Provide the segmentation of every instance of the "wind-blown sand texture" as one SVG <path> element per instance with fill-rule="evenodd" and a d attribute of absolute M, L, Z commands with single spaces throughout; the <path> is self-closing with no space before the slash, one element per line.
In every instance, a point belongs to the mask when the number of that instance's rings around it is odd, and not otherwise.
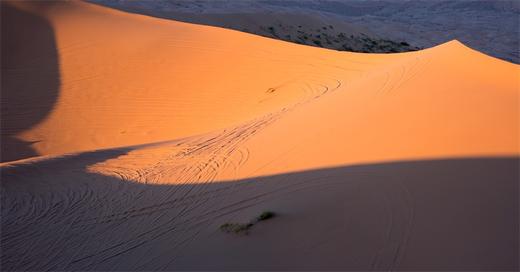
<path fill-rule="evenodd" d="M 426 50 L 397 54 L 357 54 L 302 46 L 219 28 L 189 24 L 121 12 L 82 2 L 2 2 L 2 33 L 1 260 L 2 270 L 173 270 L 177 269 L 236 270 L 304 269 L 325 270 L 518 270 L 519 95 L 520 67 L 482 54 L 454 41 Z M 247 222 L 265 210 L 275 211 L 277 217 L 255 225 L 248 236 L 227 234 L 218 229 L 225 222 Z"/>

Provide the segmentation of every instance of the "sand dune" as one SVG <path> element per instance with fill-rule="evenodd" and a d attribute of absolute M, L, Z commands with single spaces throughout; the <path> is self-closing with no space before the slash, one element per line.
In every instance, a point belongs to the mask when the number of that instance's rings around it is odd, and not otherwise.
<path fill-rule="evenodd" d="M 48 3 L 26 2 L 2 2 L 2 206 L 2 268 L 6 270 L 52 270 L 297 269 L 518 270 L 518 208 L 520 67 L 473 50 L 456 41 L 415 52 L 395 54 L 356 54 L 302 46 L 219 28 L 189 24 L 121 12 L 86 3 L 73 1 Z M 264 210 L 272 210 L 279 216 L 254 226 L 248 236 L 223 233 L 218 226 L 226 222 L 247 222 Z"/>
<path fill-rule="evenodd" d="M 331 51 L 315 54 L 322 51 L 236 32 L 127 14 L 88 4 L 57 4 L 47 9 L 42 19 L 42 12 L 25 3 L 16 3 L 25 13 L 40 12 L 36 17 L 47 22 L 55 37 L 58 56 L 45 56 L 59 63 L 59 86 L 56 91 L 59 95 L 43 121 L 15 136 L 31 144 L 38 154 L 56 154 L 168 140 L 231 126 L 318 95 L 329 81 L 336 82 L 331 73 L 335 70 L 346 78 L 357 77 L 369 68 L 382 62 L 379 58 L 350 55 L 347 60 L 360 63 L 344 71 L 340 65 L 345 61 L 337 59 L 342 54 Z M 40 82 L 32 79 L 34 71 L 45 69 L 26 61 L 27 67 L 10 67 L 5 76 L 6 84 L 19 82 L 22 77 L 27 84 Z M 6 114 L 9 123 L 26 122 L 24 118 L 34 118 L 23 114 Z M 20 153 L 5 146 L 3 161 Z M 23 63 L 29 55 L 21 55 L 11 63 Z M 15 110 L 22 106 L 4 102 Z M 38 40 L 21 46 L 31 48 Z M 126 35 L 114 35 L 124 30 Z M 6 37 L 7 42 L 14 40 Z"/>

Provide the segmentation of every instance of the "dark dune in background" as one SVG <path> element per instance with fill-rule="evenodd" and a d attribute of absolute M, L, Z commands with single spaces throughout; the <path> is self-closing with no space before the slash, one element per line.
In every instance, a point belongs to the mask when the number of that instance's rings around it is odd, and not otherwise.
<path fill-rule="evenodd" d="M 32 127 L 40 122 L 50 113 L 58 98 L 60 85 L 59 66 L 59 60 L 53 28 L 44 18 L 13 6 L 1 1 L 1 93 L 0 97 L 1 123 L 0 162 L 9 161 L 38 155 L 31 146 L 32 143 L 15 138 L 17 134 Z M 40 3 L 44 5 L 52 5 L 52 3 Z"/>
<path fill-rule="evenodd" d="M 409 44 L 403 40 L 393 40 L 385 38 L 376 34 L 368 28 L 358 25 L 350 24 L 340 17 L 329 14 L 323 14 L 314 10 L 301 10 L 297 4 L 288 2 L 288 7 L 257 1 L 203 1 L 199 2 L 187 1 L 113 1 L 95 0 L 91 2 L 127 11 L 161 18 L 172 19 L 185 22 L 223 27 L 271 38 L 311 46 L 332 49 L 342 51 L 372 53 L 389 53 L 415 51 L 421 48 Z"/>
<path fill-rule="evenodd" d="M 24 165 L 16 165 L 2 170 L 2 270 L 286 270 L 455 270 L 459 271 L 518 270 L 519 186 L 519 158 L 479 158 L 414 161 L 363 165 L 314 170 L 209 184 L 188 183 L 184 185 L 146 185 L 85 171 L 94 162 L 116 157 L 127 152 L 123 149 L 81 155 Z M 246 222 L 264 210 L 274 211 L 279 215 L 265 223 L 256 224 L 247 236 L 222 233 L 218 227 L 225 222 Z"/>
<path fill-rule="evenodd" d="M 460 1 L 342 1 L 288 0 L 230 1 L 137 1 L 119 0 L 115 1 L 97 0 L 89 1 L 126 10 L 161 17 L 230 28 L 274 38 L 316 46 L 349 51 L 386 52 L 415 50 L 416 47 L 427 48 L 455 39 L 475 49 L 496 57 L 515 63 L 520 63 L 520 2 L 512 0 L 496 1 L 492 0 Z M 336 30 L 330 44 L 323 38 L 318 46 L 310 40 L 299 40 L 295 32 L 286 29 L 308 23 L 315 25 L 305 29 L 306 35 L 321 35 L 316 30 L 331 23 Z M 339 44 L 333 41 L 341 31 L 354 38 L 341 40 Z M 295 20 L 283 19 L 285 13 L 299 18 Z M 281 35 L 274 35 L 267 27 L 275 27 Z M 411 46 L 402 46 L 400 42 L 406 42 Z M 242 17 L 249 17 L 249 24 Z M 348 44 L 347 49 L 342 44 Z M 365 36 L 359 35 L 361 31 Z"/>

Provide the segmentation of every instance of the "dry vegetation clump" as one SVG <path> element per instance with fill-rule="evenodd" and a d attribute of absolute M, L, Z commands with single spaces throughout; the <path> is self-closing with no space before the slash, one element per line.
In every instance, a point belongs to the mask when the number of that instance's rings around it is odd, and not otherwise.
<path fill-rule="evenodd" d="M 220 228 L 223 232 L 230 233 L 248 235 L 249 233 L 250 228 L 251 228 L 257 223 L 261 221 L 264 221 L 273 218 L 276 214 L 273 212 L 269 211 L 265 211 L 255 218 L 248 223 L 232 223 L 228 222 L 221 225 Z"/>

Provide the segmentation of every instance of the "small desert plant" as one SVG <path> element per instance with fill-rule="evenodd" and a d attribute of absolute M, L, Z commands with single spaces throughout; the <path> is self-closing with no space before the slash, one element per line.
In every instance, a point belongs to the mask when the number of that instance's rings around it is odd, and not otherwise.
<path fill-rule="evenodd" d="M 267 220 L 274 217 L 276 213 L 269 211 L 264 211 L 257 217 L 253 220 L 252 220 L 248 223 L 225 223 L 220 226 L 220 230 L 227 233 L 243 234 L 246 235 L 249 233 L 249 229 L 254 226 L 254 224 L 258 223 L 258 222 Z"/>
<path fill-rule="evenodd" d="M 257 218 L 258 221 L 261 221 L 269 219 L 275 216 L 275 213 L 270 211 L 265 211 L 261 213 Z"/>
<path fill-rule="evenodd" d="M 220 229 L 223 231 L 228 233 L 243 234 L 247 234 L 250 227 L 254 226 L 253 225 L 252 223 L 243 224 L 239 223 L 226 223 L 222 225 L 221 224 Z"/>

